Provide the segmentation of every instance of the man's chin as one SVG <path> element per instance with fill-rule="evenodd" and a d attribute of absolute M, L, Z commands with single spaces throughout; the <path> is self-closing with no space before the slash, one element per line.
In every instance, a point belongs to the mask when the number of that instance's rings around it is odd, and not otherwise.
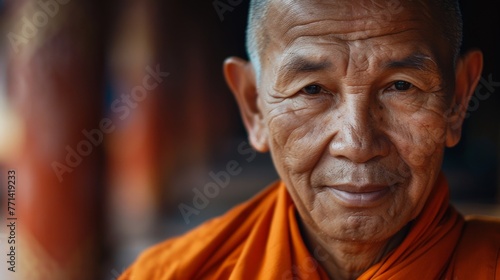
<path fill-rule="evenodd" d="M 394 217 L 387 214 L 387 210 L 379 209 L 365 209 L 354 211 L 344 209 L 345 213 L 340 213 L 334 220 L 327 223 L 323 220 L 318 225 L 323 233 L 332 239 L 348 242 L 354 242 L 369 243 L 386 241 L 398 232 L 404 225 L 399 222 L 401 217 L 406 216 L 403 212 L 399 217 Z M 340 212 L 341 210 L 336 210 Z"/>

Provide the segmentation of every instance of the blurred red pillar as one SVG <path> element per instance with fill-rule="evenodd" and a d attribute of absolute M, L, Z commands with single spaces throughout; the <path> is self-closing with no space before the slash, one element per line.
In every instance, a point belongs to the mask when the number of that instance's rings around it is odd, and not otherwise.
<path fill-rule="evenodd" d="M 117 125 L 116 131 L 111 135 L 107 144 L 107 153 L 109 160 L 109 171 L 107 181 L 110 187 L 107 207 L 109 207 L 110 242 L 112 246 L 121 246 L 137 239 L 147 239 L 157 220 L 164 192 L 162 179 L 168 171 L 164 167 L 169 158 L 168 150 L 173 147 L 170 135 L 165 135 L 165 126 L 170 126 L 172 121 L 171 112 L 162 108 L 165 97 L 165 87 L 170 78 L 169 68 L 158 59 L 158 43 L 160 35 L 152 17 L 155 8 L 151 0 L 130 0 L 123 1 L 117 16 L 110 49 L 111 53 L 110 60 L 111 78 L 114 95 L 112 97 L 110 117 Z M 137 89 L 145 91 L 140 98 L 133 98 Z M 123 96 L 132 96 L 130 104 L 123 100 Z"/>
<path fill-rule="evenodd" d="M 147 96 L 132 107 L 127 115 L 122 112 L 111 114 L 118 128 L 108 141 L 110 200 L 111 243 L 116 246 L 129 246 L 134 240 L 142 243 L 156 239 L 157 229 L 161 218 L 168 217 L 168 210 L 176 211 L 177 194 L 190 191 L 208 171 L 208 163 L 213 155 L 214 148 L 226 139 L 230 122 L 227 118 L 232 99 L 223 82 L 221 70 L 222 58 L 216 58 L 222 47 L 212 35 L 221 33 L 217 14 L 212 10 L 205 10 L 207 5 L 177 1 L 149 0 L 128 0 L 122 2 L 120 15 L 117 19 L 113 40 L 111 67 L 115 94 L 112 101 L 122 104 L 120 95 L 130 95 L 134 87 L 141 85 L 148 74 L 145 70 L 148 66 L 170 73 L 158 86 L 148 92 Z M 183 186 L 187 190 L 179 190 Z"/>
<path fill-rule="evenodd" d="M 104 1 L 74 0 L 24 0 L 10 2 L 9 12 L 10 20 L 8 39 L 9 54 L 8 77 L 8 91 L 11 102 L 25 129 L 22 153 L 5 164 L 6 169 L 15 169 L 17 174 L 17 271 L 8 277 L 15 276 L 19 279 L 48 279 L 52 280 L 83 279 L 97 279 L 99 262 L 101 261 L 100 240 L 102 227 L 101 216 L 103 156 L 102 152 L 101 122 L 104 58 L 103 15 L 106 7 Z"/>

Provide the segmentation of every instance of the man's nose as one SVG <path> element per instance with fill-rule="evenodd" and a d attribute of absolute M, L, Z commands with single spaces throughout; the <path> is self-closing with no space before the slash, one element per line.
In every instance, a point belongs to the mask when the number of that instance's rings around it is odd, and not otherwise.
<path fill-rule="evenodd" d="M 350 95 L 345 102 L 343 113 L 339 121 L 338 131 L 332 140 L 329 146 L 330 155 L 337 157 L 347 159 L 355 163 L 364 163 L 376 158 L 387 156 L 390 151 L 390 142 L 383 130 L 384 122 L 381 109 L 373 101 L 366 97 Z"/>

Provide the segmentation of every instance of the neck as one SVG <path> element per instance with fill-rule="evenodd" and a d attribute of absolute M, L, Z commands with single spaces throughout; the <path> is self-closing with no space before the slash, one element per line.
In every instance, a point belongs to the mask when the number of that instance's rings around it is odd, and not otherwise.
<path fill-rule="evenodd" d="M 316 259 L 322 266 L 331 279 L 346 280 L 356 279 L 373 265 L 381 261 L 384 257 L 401 243 L 405 237 L 408 231 L 408 225 L 390 238 L 386 240 L 375 242 L 362 242 L 323 238 L 311 232 L 302 224 L 302 231 L 305 238 L 306 244 L 310 252 L 314 252 Z"/>

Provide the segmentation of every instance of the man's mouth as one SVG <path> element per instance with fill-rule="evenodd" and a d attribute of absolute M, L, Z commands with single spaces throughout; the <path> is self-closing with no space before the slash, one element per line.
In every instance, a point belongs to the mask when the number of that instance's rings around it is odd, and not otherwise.
<path fill-rule="evenodd" d="M 335 185 L 333 186 L 327 186 L 328 191 L 332 193 L 339 201 L 343 206 L 348 207 L 359 207 L 363 208 L 376 206 L 382 203 L 394 190 L 395 186 L 385 185 L 364 185 L 360 186 L 350 185 Z"/>

